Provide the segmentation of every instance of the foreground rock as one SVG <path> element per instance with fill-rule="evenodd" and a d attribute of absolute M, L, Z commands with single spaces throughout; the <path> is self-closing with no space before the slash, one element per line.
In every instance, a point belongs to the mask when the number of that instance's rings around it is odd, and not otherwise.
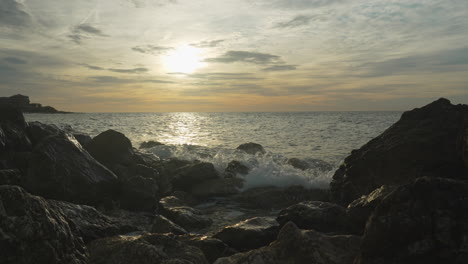
<path fill-rule="evenodd" d="M 194 163 L 186 165 L 177 169 L 174 174 L 171 182 L 173 183 L 174 189 L 178 190 L 189 191 L 194 185 L 203 183 L 203 182 L 214 179 L 218 179 L 219 175 L 215 169 L 213 164 L 205 162 L 197 162 L 199 163 Z"/>
<path fill-rule="evenodd" d="M 447 179 L 423 177 L 418 179 L 412 183 L 400 187 L 384 198 L 368 221 L 362 243 L 361 252 L 356 264 L 376 263 L 382 264 L 391 263 L 468 263 L 468 182 Z"/>
<path fill-rule="evenodd" d="M 177 235 L 181 235 L 189 233 L 185 230 L 185 229 L 174 223 L 165 217 L 161 215 L 156 215 L 154 218 L 153 224 L 151 230 L 152 233 L 172 233 Z"/>
<path fill-rule="evenodd" d="M 233 197 L 236 201 L 240 202 L 243 207 L 258 209 L 281 209 L 294 204 L 307 200 L 324 201 L 328 200 L 328 191 L 320 189 L 307 189 L 301 186 L 292 186 L 284 188 L 278 187 L 262 187 L 249 189 Z"/>
<path fill-rule="evenodd" d="M 187 234 L 185 235 L 181 235 L 177 237 L 178 240 L 191 246 L 199 248 L 204 254 L 209 263 L 212 263 L 219 258 L 224 257 L 230 256 L 238 252 L 225 244 L 221 240 L 201 235 L 193 234 Z"/>
<path fill-rule="evenodd" d="M 24 183 L 27 190 L 35 194 L 48 198 L 69 201 L 84 204 L 97 204 L 111 199 L 116 195 L 117 177 L 105 167 L 98 162 L 85 151 L 72 135 L 65 133 L 60 133 L 46 138 L 36 145 L 29 159 L 28 173 Z"/>
<path fill-rule="evenodd" d="M 307 201 L 288 207 L 280 212 L 277 221 L 282 225 L 283 225 L 290 221 L 294 222 L 300 229 L 312 229 L 324 232 L 337 232 L 346 230 L 347 221 L 346 218 L 346 209 L 336 204 L 326 202 L 314 201 Z"/>
<path fill-rule="evenodd" d="M 347 230 L 354 234 L 361 235 L 364 231 L 365 226 L 368 219 L 374 210 L 387 195 L 391 193 L 395 188 L 391 186 L 385 185 L 373 191 L 373 192 L 368 195 L 365 195 L 349 204 L 346 211 Z"/>
<path fill-rule="evenodd" d="M 249 173 L 250 169 L 250 168 L 238 161 L 234 160 L 230 162 L 229 162 L 227 166 L 224 171 L 224 178 L 233 178 L 237 176 L 238 175 L 246 175 Z"/>
<path fill-rule="evenodd" d="M 447 99 L 440 99 L 428 105 L 405 113 L 400 120 L 379 136 L 369 142 L 346 158 L 340 169 L 334 174 L 331 186 L 332 201 L 345 205 L 383 185 L 400 185 L 422 176 L 468 179 L 466 166 L 467 154 L 462 152 L 465 148 L 468 136 L 465 132 L 468 122 L 468 105 L 452 105 Z"/>
<path fill-rule="evenodd" d="M 190 190 L 190 193 L 194 196 L 198 198 L 230 196 L 231 195 L 238 194 L 243 186 L 244 180 L 240 178 L 219 178 L 210 180 L 194 185 Z"/>
<path fill-rule="evenodd" d="M 248 154 L 255 155 L 258 153 L 261 154 L 265 154 L 266 152 L 263 147 L 259 144 L 250 142 L 251 143 L 245 143 L 238 146 L 237 149 L 243 151 Z"/>
<path fill-rule="evenodd" d="M 87 151 L 97 160 L 112 170 L 116 164 L 130 165 L 134 164 L 134 152 L 130 140 L 123 134 L 119 132 L 112 130 L 108 130 L 91 139 L 93 140 L 87 144 Z"/>
<path fill-rule="evenodd" d="M 51 206 L 45 199 L 31 195 L 18 186 L 14 186 L 2 185 L 0 189 L 0 263 L 67 263 L 82 264 L 87 263 L 87 256 L 85 247 L 81 238 L 75 236 L 76 231 L 74 225 L 68 223 L 63 213 Z"/>
<path fill-rule="evenodd" d="M 89 264 L 112 264 L 116 263 L 135 264 L 149 264 L 160 263 L 173 264 L 177 263 L 192 264 L 206 264 L 208 263 L 202 251 L 198 248 L 187 244 L 178 240 L 176 236 L 168 234 L 147 234 L 135 236 L 118 236 L 96 240 L 87 245 L 90 256 Z"/>
<path fill-rule="evenodd" d="M 279 230 L 279 225 L 273 217 L 255 217 L 231 226 L 228 226 L 216 234 L 214 236 L 230 246 L 240 251 L 246 251 L 268 245 L 275 240 Z"/>
<path fill-rule="evenodd" d="M 10 151 L 18 152 L 31 151 L 32 145 L 28 137 L 26 132 L 27 124 L 20 110 L 14 108 L 8 107 L 0 107 L 0 151 L 5 151 L 12 152 Z"/>
<path fill-rule="evenodd" d="M 191 231 L 199 230 L 207 227 L 212 224 L 212 220 L 206 216 L 202 214 L 202 212 L 186 205 L 179 199 L 173 196 L 162 198 L 159 203 L 161 208 L 160 209 L 162 214 L 172 221 L 186 230 Z"/>
<path fill-rule="evenodd" d="M 300 230 L 292 223 L 287 223 L 281 230 L 276 241 L 270 244 L 269 246 L 243 253 L 236 254 L 226 258 L 220 258 L 214 264 L 230 264 L 263 263 L 275 264 L 292 263 L 336 264 L 351 264 L 358 253 L 360 241 L 360 237 L 345 235 L 330 236 L 319 233 L 313 230 Z"/>
<path fill-rule="evenodd" d="M 76 205 L 71 203 L 59 201 L 49 200 L 48 202 L 50 207 L 62 212 L 68 222 L 69 223 L 74 225 L 76 231 L 76 235 L 82 238 L 85 243 L 101 238 L 106 237 L 129 233 L 140 230 L 136 227 L 120 223 L 102 214 L 93 207 L 84 205 Z"/>

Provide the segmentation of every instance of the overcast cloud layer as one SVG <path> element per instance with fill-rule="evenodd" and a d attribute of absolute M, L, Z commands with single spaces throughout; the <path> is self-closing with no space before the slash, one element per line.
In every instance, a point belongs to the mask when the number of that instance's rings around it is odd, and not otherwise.
<path fill-rule="evenodd" d="M 420 106 L 440 97 L 450 98 L 454 103 L 468 103 L 468 0 L 462 0 L 170 0 L 0 0 L 0 97 L 20 93 L 29 95 L 33 101 L 72 111 L 291 111 L 366 110 L 404 110 Z M 167 58 L 184 49 L 196 51 L 201 63 L 193 71 L 185 72 L 169 67 Z"/>

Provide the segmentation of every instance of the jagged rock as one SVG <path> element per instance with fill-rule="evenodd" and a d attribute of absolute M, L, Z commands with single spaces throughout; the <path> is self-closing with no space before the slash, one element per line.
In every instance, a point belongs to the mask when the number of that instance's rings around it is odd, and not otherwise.
<path fill-rule="evenodd" d="M 210 180 L 194 185 L 189 192 L 196 197 L 200 198 L 226 196 L 238 194 L 243 186 L 244 180 L 239 178 L 219 178 Z"/>
<path fill-rule="evenodd" d="M 174 223 L 165 217 L 161 215 L 156 215 L 154 218 L 153 224 L 151 230 L 152 233 L 172 233 L 178 235 L 182 235 L 188 233 L 185 229 Z"/>
<path fill-rule="evenodd" d="M 142 143 L 141 143 L 139 148 L 141 149 L 145 149 L 152 148 L 156 146 L 165 145 L 159 142 L 155 141 L 150 140 L 152 141 L 146 141 Z"/>
<path fill-rule="evenodd" d="M 287 163 L 295 168 L 302 170 L 315 169 L 321 171 L 330 171 L 334 168 L 333 167 L 332 165 L 322 160 L 316 159 L 308 159 L 304 160 L 296 158 L 291 158 L 287 160 Z"/>
<path fill-rule="evenodd" d="M 172 180 L 173 187 L 180 190 L 189 191 L 194 185 L 202 183 L 209 180 L 219 178 L 218 174 L 216 170 L 213 165 L 213 164 L 205 162 L 200 162 L 198 163 L 190 164 L 179 168 L 176 170 Z"/>
<path fill-rule="evenodd" d="M 49 263 L 53 264 L 57 263 L 66 264 L 64 263 L 83 264 L 88 263 L 86 251 L 82 239 L 74 235 L 75 230 L 73 225 L 67 222 L 62 212 L 51 207 L 45 199 L 35 196 L 29 194 L 20 187 L 16 186 L 1 185 L 0 190 L 0 263 Z"/>
<path fill-rule="evenodd" d="M 49 200 L 48 202 L 51 207 L 62 212 L 68 222 L 73 224 L 76 229 L 76 235 L 82 238 L 85 243 L 101 238 L 106 237 L 129 233 L 140 230 L 136 227 L 120 223 L 101 213 L 93 207 L 84 205 L 78 205 L 61 201 Z"/>
<path fill-rule="evenodd" d="M 22 113 L 20 109 L 12 107 L 2 105 L 1 107 L 0 105 L 0 123 L 5 124 L 12 124 L 17 126 L 21 128 L 26 128 L 27 124 Z"/>
<path fill-rule="evenodd" d="M 183 242 L 191 246 L 199 248 L 204 254 L 209 263 L 212 263 L 219 258 L 224 257 L 230 256 L 238 252 L 225 244 L 221 240 L 201 235 L 195 234 L 188 234 L 184 235 L 181 235 L 177 237 L 178 240 Z"/>
<path fill-rule="evenodd" d="M 346 209 L 336 204 L 326 202 L 314 201 L 307 201 L 288 207 L 280 212 L 277 221 L 282 225 L 283 225 L 290 221 L 294 222 L 300 229 L 312 229 L 323 232 L 336 232 L 345 230 L 346 222 Z"/>
<path fill-rule="evenodd" d="M 328 200 L 328 194 L 327 190 L 317 189 L 307 189 L 302 186 L 291 186 L 286 188 L 276 187 L 261 187 L 249 189 L 239 194 L 234 196 L 235 200 L 241 203 L 242 206 L 247 208 L 274 209 L 280 209 L 304 201 L 309 200 L 324 201 Z"/>
<path fill-rule="evenodd" d="M 20 185 L 21 183 L 22 176 L 20 171 L 16 169 L 0 169 L 0 185 Z"/>
<path fill-rule="evenodd" d="M 169 234 L 145 234 L 136 236 L 119 236 L 97 240 L 92 242 L 87 245 L 90 255 L 90 264 L 112 264 L 116 263 L 135 264 L 152 264 L 156 263 L 169 264 L 206 264 L 208 263 L 203 253 L 199 248 L 191 246 L 178 240 L 176 236 Z"/>
<path fill-rule="evenodd" d="M 266 246 L 276 239 L 279 229 L 279 224 L 273 217 L 255 217 L 227 227 L 222 230 L 213 236 L 219 239 L 228 245 L 240 251 L 246 251 Z"/>
<path fill-rule="evenodd" d="M 25 179 L 25 187 L 31 192 L 48 198 L 75 202 L 85 204 L 96 204 L 102 202 L 115 196 L 115 192 L 117 179 L 115 175 L 89 155 L 81 146 L 71 134 L 61 133 L 56 135 L 50 136 L 41 141 L 34 149 L 29 160 L 28 173 Z"/>
<path fill-rule="evenodd" d="M 250 168 L 244 165 L 241 162 L 234 160 L 230 162 L 229 163 L 224 172 L 224 178 L 233 178 L 237 176 L 238 174 L 242 175 L 246 175 L 249 173 L 250 169 Z"/>
<path fill-rule="evenodd" d="M 29 137 L 29 138 L 34 146 L 38 144 L 40 141 L 49 136 L 54 135 L 55 135 L 61 132 L 61 131 L 57 126 L 53 125 L 45 124 L 35 121 L 33 122 L 28 122 L 27 133 Z"/>
<path fill-rule="evenodd" d="M 355 263 L 360 264 L 376 263 L 380 264 L 395 263 L 468 263 L 468 183 L 463 181 L 432 177 L 422 177 L 409 184 L 399 187 L 384 198 L 378 206 L 368 221 L 362 242 L 360 255 Z"/>
<path fill-rule="evenodd" d="M 130 140 L 123 134 L 119 132 L 112 130 L 108 130 L 101 133 L 97 136 L 92 139 L 92 141 L 87 144 L 86 149 L 94 158 L 112 170 L 115 164 L 119 164 L 129 166 L 134 164 L 134 152 Z"/>
<path fill-rule="evenodd" d="M 251 143 L 245 143 L 238 146 L 237 149 L 238 150 L 244 151 L 245 153 L 255 155 L 258 153 L 263 154 L 267 153 L 266 152 L 263 147 L 259 144 L 250 142 Z"/>
<path fill-rule="evenodd" d="M 1 106 L 0 109 L 0 150 L 9 151 L 30 151 L 32 148 L 31 142 L 27 136 L 26 131 L 27 124 L 22 113 L 19 109 L 8 107 Z"/>
<path fill-rule="evenodd" d="M 207 227 L 212 224 L 212 220 L 206 216 L 202 214 L 199 210 L 193 208 L 186 205 L 181 201 L 177 197 L 171 196 L 162 198 L 159 203 L 160 205 L 161 213 L 169 219 L 180 226 L 189 231 L 199 230 Z"/>
<path fill-rule="evenodd" d="M 428 105 L 402 114 L 401 119 L 383 133 L 366 144 L 358 150 L 353 151 L 350 156 L 346 158 L 343 165 L 335 172 L 331 186 L 332 201 L 345 205 L 383 185 L 402 185 L 422 176 L 468 179 L 467 168 L 463 159 L 463 139 L 465 135 L 465 147 L 467 137 L 465 129 L 468 125 L 468 105 L 452 105 L 447 99 L 440 99 Z"/>
<path fill-rule="evenodd" d="M 229 257 L 217 259 L 214 264 L 243 264 L 252 263 L 267 264 L 301 263 L 328 264 L 347 264 L 352 263 L 359 250 L 360 238 L 356 236 L 346 235 L 336 235 L 332 236 L 322 234 L 313 230 L 299 230 L 292 222 L 288 222 L 281 230 L 276 241 L 275 241 L 268 246 L 246 252 L 233 255 Z"/>
<path fill-rule="evenodd" d="M 367 221 L 369 217 L 381 201 L 385 197 L 394 190 L 393 186 L 385 185 L 375 190 L 368 195 L 364 195 L 360 198 L 357 199 L 348 205 L 346 212 L 348 230 L 353 234 L 362 235 Z"/>

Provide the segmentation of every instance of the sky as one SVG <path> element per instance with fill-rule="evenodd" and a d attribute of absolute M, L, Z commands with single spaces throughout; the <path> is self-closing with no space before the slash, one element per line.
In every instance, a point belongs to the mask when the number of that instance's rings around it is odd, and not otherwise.
<path fill-rule="evenodd" d="M 421 106 L 441 97 L 449 98 L 453 103 L 468 103 L 468 0 L 106 0 L 0 0 L 0 97 L 21 93 L 30 96 L 31 101 L 53 106 L 60 110 L 83 112 L 96 112 L 289 111 L 349 111 L 406 110 Z"/>

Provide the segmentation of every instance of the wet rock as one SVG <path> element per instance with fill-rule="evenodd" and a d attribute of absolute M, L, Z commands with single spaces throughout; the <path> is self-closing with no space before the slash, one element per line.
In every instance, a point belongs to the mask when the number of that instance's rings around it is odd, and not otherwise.
<path fill-rule="evenodd" d="M 224 178 L 233 178 L 237 176 L 238 174 L 242 175 L 246 175 L 249 173 L 250 169 L 250 168 L 244 165 L 241 162 L 234 160 L 230 162 L 229 163 L 224 172 Z"/>
<path fill-rule="evenodd" d="M 73 224 L 76 230 L 76 235 L 82 238 L 85 243 L 101 238 L 106 237 L 129 233 L 140 230 L 136 227 L 120 223 L 105 215 L 96 210 L 94 207 L 83 205 L 78 205 L 66 202 L 50 200 L 48 202 L 52 208 L 62 212 L 68 222 Z"/>
<path fill-rule="evenodd" d="M 165 145 L 159 142 L 155 141 L 150 140 L 152 141 L 146 141 L 142 143 L 141 143 L 139 148 L 141 149 L 145 149 L 152 148 L 156 146 Z"/>
<path fill-rule="evenodd" d="M 234 196 L 235 200 L 241 203 L 242 206 L 247 208 L 272 209 L 280 209 L 304 201 L 309 200 L 324 201 L 328 200 L 328 194 L 327 190 L 317 189 L 307 189 L 302 186 L 291 186 L 286 188 L 276 187 L 266 187 L 252 188 Z"/>
<path fill-rule="evenodd" d="M 186 205 L 181 201 L 177 198 L 173 196 L 161 198 L 160 203 L 159 201 L 161 213 L 169 219 L 180 226 L 189 231 L 193 231 L 202 229 L 207 227 L 212 224 L 212 220 L 206 216 L 202 214 L 202 212 Z"/>
<path fill-rule="evenodd" d="M 33 122 L 28 122 L 27 133 L 29 137 L 29 138 L 34 146 L 38 144 L 40 141 L 49 136 L 58 134 L 58 133 L 62 131 L 56 126 L 54 125 L 45 124 L 35 121 Z"/>
<path fill-rule="evenodd" d="M 213 236 L 219 239 L 228 245 L 240 251 L 246 251 L 266 246 L 276 239 L 279 229 L 279 224 L 273 217 L 255 217 L 227 227 L 222 230 Z"/>
<path fill-rule="evenodd" d="M 25 187 L 31 192 L 49 198 L 75 202 L 85 204 L 96 204 L 112 198 L 115 194 L 117 180 L 116 176 L 87 153 L 76 140 L 73 136 L 63 133 L 50 136 L 41 141 L 34 149 L 29 160 L 28 173 L 25 180 Z"/>
<path fill-rule="evenodd" d="M 296 158 L 291 158 L 287 160 L 287 164 L 288 164 L 298 169 L 303 170 L 315 169 L 321 171 L 330 171 L 334 168 L 333 167 L 332 165 L 324 161 L 317 159 L 308 159 L 304 160 Z"/>
<path fill-rule="evenodd" d="M 0 263 L 66 263 L 83 264 L 88 263 L 86 251 L 82 239 L 76 236 L 74 226 L 66 221 L 62 212 L 51 207 L 45 199 L 35 196 L 29 194 L 20 187 L 16 186 L 1 185 L 0 190 Z"/>
<path fill-rule="evenodd" d="M 80 143 L 82 147 L 86 148 L 87 146 L 92 140 L 91 136 L 90 136 L 87 134 L 75 132 L 73 133 L 72 133 L 76 140 Z"/>
<path fill-rule="evenodd" d="M 280 212 L 277 221 L 282 225 L 283 225 L 290 221 L 295 223 L 300 229 L 312 229 L 323 232 L 337 232 L 345 230 L 346 222 L 346 209 L 336 204 L 326 202 L 314 201 L 307 201 L 288 207 Z"/>
<path fill-rule="evenodd" d="M 367 221 L 369 217 L 381 201 L 390 193 L 395 189 L 393 186 L 384 185 L 370 193 L 369 195 L 365 195 L 357 199 L 348 205 L 346 212 L 348 230 L 353 234 L 362 235 Z"/>
<path fill-rule="evenodd" d="M 87 144 L 86 148 L 89 153 L 97 160 L 112 170 L 115 164 L 120 164 L 129 166 L 134 164 L 134 152 L 130 140 L 123 134 L 119 132 L 112 130 L 108 130 L 104 132 L 93 138 L 91 142 Z"/>
<path fill-rule="evenodd" d="M 151 230 L 152 233 L 172 233 L 178 235 L 182 235 L 188 233 L 185 229 L 174 223 L 165 217 L 161 215 L 156 215 L 154 218 L 153 224 Z"/>
<path fill-rule="evenodd" d="M 180 190 L 189 191 L 194 185 L 202 183 L 209 180 L 219 178 L 218 174 L 213 165 L 213 164 L 205 162 L 201 162 L 197 163 L 191 164 L 181 167 L 175 171 L 175 174 L 172 179 L 172 183 L 174 188 Z"/>
<path fill-rule="evenodd" d="M 261 154 L 265 154 L 266 152 L 263 147 L 259 144 L 250 142 L 251 143 L 245 143 L 238 146 L 237 149 L 243 151 L 248 154 L 255 155 L 258 153 Z"/>
<path fill-rule="evenodd" d="M 323 234 L 312 230 L 299 230 L 292 222 L 288 222 L 281 230 L 276 241 L 275 241 L 268 246 L 246 252 L 233 255 L 229 257 L 218 259 L 215 264 L 267 263 L 275 264 L 290 263 L 337 264 L 347 264 L 352 263 L 359 250 L 360 238 L 356 236 L 344 235 L 336 235 L 332 236 Z"/>
<path fill-rule="evenodd" d="M 19 185 L 21 184 L 22 176 L 20 171 L 16 169 L 0 169 L 0 185 Z"/>
<path fill-rule="evenodd" d="M 191 246 L 199 248 L 204 254 L 209 263 L 212 263 L 219 258 L 224 257 L 230 256 L 238 252 L 225 244 L 221 240 L 201 235 L 195 234 L 188 234 L 184 235 L 181 235 L 177 237 L 178 240 L 183 242 Z"/>
<path fill-rule="evenodd" d="M 5 124 L 11 124 L 17 126 L 21 128 L 26 128 L 27 124 L 25 121 L 22 111 L 20 109 L 12 107 L 2 105 L 1 107 L 0 105 L 0 123 Z"/>
<path fill-rule="evenodd" d="M 213 197 L 228 196 L 238 194 L 243 186 L 244 180 L 239 178 L 218 178 L 214 179 L 202 182 L 202 183 L 194 185 L 189 192 L 194 196 L 200 198 Z"/>
<path fill-rule="evenodd" d="M 386 196 L 378 206 L 368 221 L 365 232 L 363 237 L 360 256 L 355 263 L 359 264 L 376 263 L 382 264 L 391 263 L 467 263 L 468 259 L 468 199 L 468 183 L 463 181 L 432 177 L 422 177 L 409 184 L 401 186 Z"/>
<path fill-rule="evenodd" d="M 177 263 L 184 264 L 206 264 L 208 263 L 203 253 L 199 248 L 191 246 L 178 240 L 176 236 L 169 234 L 147 234 L 135 236 L 118 236 L 96 240 L 87 245 L 90 255 L 90 264 L 112 264 L 117 263 L 134 264 L 149 264 L 160 263 L 173 264 Z"/>
<path fill-rule="evenodd" d="M 128 177 L 121 180 L 121 191 L 120 202 L 121 208 L 129 210 L 142 211 L 153 211 L 156 209 L 159 193 L 159 189 L 156 180 L 152 178 L 146 178 L 138 175 L 133 177 Z"/>
<path fill-rule="evenodd" d="M 5 149 L 6 143 L 6 136 L 1 127 L 0 125 L 0 151 L 3 151 Z"/>
<path fill-rule="evenodd" d="M 139 230 L 143 231 L 150 232 L 153 225 L 155 215 L 154 211 L 153 213 L 142 211 L 130 211 L 119 209 L 113 209 L 111 210 L 106 210 L 105 215 L 111 218 L 111 220 L 125 226 L 135 227 Z"/>
<path fill-rule="evenodd" d="M 452 105 L 447 99 L 440 99 L 430 104 L 404 113 L 400 120 L 379 136 L 370 141 L 358 150 L 353 151 L 345 160 L 343 165 L 335 172 L 331 186 L 331 194 L 333 201 L 345 205 L 383 185 L 402 185 L 422 176 L 468 179 L 467 168 L 463 160 L 463 136 L 468 123 L 468 105 Z"/>

